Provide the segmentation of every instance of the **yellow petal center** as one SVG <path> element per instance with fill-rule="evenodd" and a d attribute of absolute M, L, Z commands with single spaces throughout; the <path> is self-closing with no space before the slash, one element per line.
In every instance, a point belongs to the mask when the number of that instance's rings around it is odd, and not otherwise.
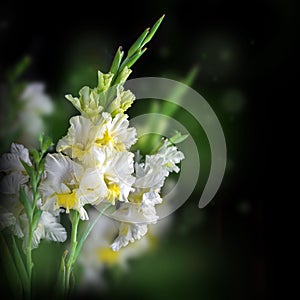
<path fill-rule="evenodd" d="M 107 194 L 106 196 L 107 200 L 113 204 L 115 203 L 115 199 L 120 197 L 120 188 L 117 184 L 113 183 L 111 184 L 107 184 Z"/>
<path fill-rule="evenodd" d="M 111 142 L 113 143 L 114 141 L 112 137 L 108 131 L 107 128 L 104 133 L 102 138 L 100 138 L 96 139 L 95 144 L 99 147 L 109 144 Z"/>
<path fill-rule="evenodd" d="M 106 129 L 102 137 L 95 140 L 95 145 L 99 147 L 107 146 L 107 145 L 111 144 L 113 148 L 117 151 L 124 151 L 125 149 L 125 145 L 121 142 L 116 142 L 116 141 L 112 135 L 108 132 L 108 129 Z"/>
<path fill-rule="evenodd" d="M 77 202 L 76 191 L 71 192 L 73 193 L 63 194 L 57 194 L 57 206 L 62 207 L 66 209 L 66 212 L 70 212 L 68 211 L 73 208 L 77 205 Z"/>

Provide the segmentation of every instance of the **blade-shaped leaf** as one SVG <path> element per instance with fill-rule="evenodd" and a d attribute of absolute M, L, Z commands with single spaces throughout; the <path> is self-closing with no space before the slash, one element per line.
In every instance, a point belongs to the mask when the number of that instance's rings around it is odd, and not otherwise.
<path fill-rule="evenodd" d="M 189 135 L 187 134 L 182 135 L 179 131 L 176 131 L 175 135 L 172 136 L 169 140 L 171 143 L 176 144 L 183 142 L 184 140 L 188 138 Z"/>
<path fill-rule="evenodd" d="M 19 199 L 22 204 L 23 204 L 28 218 L 29 218 L 30 221 L 32 217 L 32 207 L 30 198 L 28 196 L 25 191 L 23 187 L 21 187 L 20 190 Z"/>
<path fill-rule="evenodd" d="M 145 39 L 142 45 L 140 46 L 143 47 L 153 38 L 153 37 L 159 27 L 165 16 L 164 14 L 158 21 L 154 24 L 149 33 Z"/>
<path fill-rule="evenodd" d="M 133 55 L 140 49 L 142 44 L 149 32 L 150 28 L 147 28 L 139 37 L 130 48 L 128 51 L 127 57 L 131 57 Z"/>
<path fill-rule="evenodd" d="M 31 178 L 34 173 L 34 168 L 26 163 L 25 161 L 21 160 L 20 160 L 26 172 L 30 177 Z"/>

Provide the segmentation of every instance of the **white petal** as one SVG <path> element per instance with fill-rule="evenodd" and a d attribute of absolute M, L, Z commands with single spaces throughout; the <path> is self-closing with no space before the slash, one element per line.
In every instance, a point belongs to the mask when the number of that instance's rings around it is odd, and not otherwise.
<path fill-rule="evenodd" d="M 111 247 L 114 251 L 118 251 L 121 248 L 127 246 L 130 242 L 132 243 L 137 240 L 142 238 L 147 232 L 147 225 L 145 224 L 137 224 L 121 223 L 119 229 L 119 235 L 111 245 Z"/>
<path fill-rule="evenodd" d="M 86 211 L 83 207 L 80 207 L 78 210 L 78 211 L 80 215 L 80 219 L 84 221 L 89 220 L 89 217 Z"/>
<path fill-rule="evenodd" d="M 47 240 L 58 242 L 64 242 L 67 238 L 67 233 L 65 229 L 61 224 L 57 222 L 58 218 L 57 218 L 50 213 L 48 212 L 43 212 L 41 216 L 40 223 L 43 225 L 44 229 L 44 238 Z"/>
<path fill-rule="evenodd" d="M 0 171 L 4 172 L 21 171 L 25 171 L 25 170 L 20 160 L 24 160 L 27 164 L 31 165 L 31 162 L 29 158 L 29 153 L 27 148 L 20 144 L 15 144 L 14 142 L 11 146 L 11 152 L 9 153 L 5 153 L 1 156 L 0 161 Z"/>
<path fill-rule="evenodd" d="M 15 172 L 5 176 L 1 181 L 0 184 L 0 192 L 4 194 L 18 194 L 20 190 L 20 186 L 24 184 L 28 181 L 29 177 L 24 175 L 23 174 L 18 172 Z"/>
<path fill-rule="evenodd" d="M 90 120 L 82 116 L 75 116 L 70 119 L 70 123 L 71 125 L 68 130 L 68 134 L 60 140 L 57 145 L 57 152 L 63 151 L 62 152 L 68 155 L 72 158 L 76 158 L 81 159 L 87 150 L 88 152 L 90 147 L 94 144 L 96 137 L 97 129 Z"/>
<path fill-rule="evenodd" d="M 11 148 L 11 153 L 16 155 L 18 158 L 24 161 L 28 164 L 31 165 L 31 162 L 29 157 L 29 153 L 28 149 L 23 146 L 22 144 L 12 143 Z"/>
<path fill-rule="evenodd" d="M 44 227 L 40 224 L 39 224 L 33 234 L 32 241 L 32 247 L 33 249 L 38 247 L 39 244 L 42 238 L 44 237 L 45 231 Z"/>
<path fill-rule="evenodd" d="M 90 168 L 85 171 L 85 172 L 79 184 L 79 186 L 78 190 L 76 194 L 82 204 L 93 204 L 93 205 L 98 203 L 104 199 L 107 193 L 107 187 L 104 181 L 104 178 L 103 173 L 101 173 L 99 169 L 95 168 Z"/>
<path fill-rule="evenodd" d="M 83 172 L 83 167 L 73 161 L 68 157 L 61 154 L 48 154 L 46 158 L 45 167 L 46 179 L 41 183 L 40 188 L 43 198 L 48 198 L 54 193 L 66 193 L 66 187 L 70 185 L 74 185 L 78 184 L 78 179 L 82 176 Z"/>
<path fill-rule="evenodd" d="M 14 215 L 5 208 L 0 206 L 0 230 L 4 230 L 2 229 L 12 226 L 16 224 L 16 219 Z"/>

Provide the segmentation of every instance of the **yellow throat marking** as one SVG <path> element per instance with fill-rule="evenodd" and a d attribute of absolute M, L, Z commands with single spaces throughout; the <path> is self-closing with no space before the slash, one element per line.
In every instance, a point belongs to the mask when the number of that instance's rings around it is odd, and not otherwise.
<path fill-rule="evenodd" d="M 115 203 L 115 199 L 120 197 L 120 188 L 117 184 L 113 183 L 111 184 L 107 184 L 107 200 L 113 204 Z"/>
<path fill-rule="evenodd" d="M 104 133 L 102 138 L 99 138 L 95 140 L 95 144 L 100 147 L 108 144 L 111 142 L 114 144 L 114 140 L 112 136 L 109 133 L 107 129 L 106 129 Z"/>
<path fill-rule="evenodd" d="M 63 194 L 57 194 L 57 203 L 58 207 L 62 207 L 66 209 L 67 212 L 69 212 L 69 210 L 75 207 L 77 203 L 76 191 L 71 192 L 73 193 Z"/>

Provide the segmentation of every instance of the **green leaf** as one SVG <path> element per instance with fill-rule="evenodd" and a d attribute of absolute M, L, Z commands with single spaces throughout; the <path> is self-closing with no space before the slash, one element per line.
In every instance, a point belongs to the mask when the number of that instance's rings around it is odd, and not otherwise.
<path fill-rule="evenodd" d="M 31 177 L 34 172 L 34 170 L 32 166 L 28 165 L 25 161 L 21 160 L 20 160 L 27 174 Z"/>
<path fill-rule="evenodd" d="M 38 167 L 38 173 L 39 179 L 44 171 L 45 158 L 41 159 L 41 160 Z"/>
<path fill-rule="evenodd" d="M 122 47 L 120 46 L 117 50 L 115 55 L 109 72 L 115 74 L 117 74 L 120 64 L 124 54 L 124 51 L 122 51 Z"/>
<path fill-rule="evenodd" d="M 121 70 L 126 67 L 129 68 L 136 62 L 147 49 L 148 48 L 143 48 L 145 49 L 140 49 L 137 53 L 125 60 L 124 61 L 121 66 L 120 69 Z"/>
<path fill-rule="evenodd" d="M 35 149 L 31 149 L 30 152 L 33 157 L 35 163 L 38 164 L 39 160 L 40 160 L 40 156 L 39 152 Z"/>
<path fill-rule="evenodd" d="M 130 48 L 128 51 L 127 57 L 131 57 L 133 55 L 140 49 L 142 44 L 149 32 L 150 28 L 147 28 L 139 37 Z"/>
<path fill-rule="evenodd" d="M 112 82 L 112 84 L 116 84 L 120 83 L 121 79 L 120 78 L 120 74 L 127 66 L 128 70 L 141 56 L 146 50 L 148 48 L 144 48 L 145 45 L 152 39 L 154 35 L 161 23 L 164 17 L 164 14 L 154 25 L 151 29 L 147 28 L 138 38 L 133 44 L 130 48 L 124 61 L 121 64 L 121 58 L 119 61 L 116 57 L 117 53 L 114 59 L 113 65 L 114 67 L 111 67 L 111 72 L 115 73 L 115 81 Z M 115 60 L 119 62 L 119 68 L 116 68 L 117 64 L 115 62 L 114 64 Z M 113 68 L 113 72 L 112 69 Z"/>
<path fill-rule="evenodd" d="M 59 274 L 58 280 L 59 288 L 62 292 L 64 292 L 66 285 L 66 281 L 65 283 L 66 277 L 66 258 L 68 254 L 68 250 L 65 250 L 62 256 L 62 257 L 60 265 Z"/>
<path fill-rule="evenodd" d="M 12 256 L 13 253 L 9 250 L 8 244 L 1 232 L 0 235 L 0 249 L 2 250 L 0 260 L 0 262 L 4 268 L 5 275 L 3 275 L 7 278 L 7 282 L 8 284 L 10 289 L 14 295 L 15 299 L 21 299 L 22 289 L 22 284 L 20 276 L 16 265 Z"/>
<path fill-rule="evenodd" d="M 140 46 L 143 47 L 153 38 L 153 37 L 159 27 L 165 16 L 164 14 L 158 21 L 154 24 L 149 33 L 145 39 L 142 45 Z"/>
<path fill-rule="evenodd" d="M 20 191 L 19 198 L 21 203 L 22 203 L 25 209 L 27 216 L 29 220 L 29 222 L 32 218 L 32 212 L 33 214 L 32 208 L 31 201 L 28 196 L 25 192 L 24 188 L 22 187 L 21 186 Z"/>
<path fill-rule="evenodd" d="M 37 210 L 34 214 L 32 222 L 32 228 L 33 232 L 35 231 L 39 223 L 42 212 L 42 210 L 38 209 L 40 210 Z"/>
<path fill-rule="evenodd" d="M 44 138 L 44 133 L 41 133 L 39 136 L 39 141 L 40 147 L 42 150 Z"/>
<path fill-rule="evenodd" d="M 187 134 L 182 135 L 179 131 L 174 132 L 176 133 L 168 140 L 173 144 L 177 144 L 182 142 L 186 139 L 187 139 L 189 135 Z"/>
<path fill-rule="evenodd" d="M 25 266 L 19 250 L 14 237 L 12 234 L 12 244 L 15 262 L 16 265 L 23 285 L 25 291 L 27 295 L 30 289 L 30 283 Z"/>
<path fill-rule="evenodd" d="M 42 145 L 41 150 L 43 154 L 46 153 L 50 146 L 51 146 L 52 142 L 51 138 L 49 136 L 45 136 L 43 140 L 43 141 Z"/>

